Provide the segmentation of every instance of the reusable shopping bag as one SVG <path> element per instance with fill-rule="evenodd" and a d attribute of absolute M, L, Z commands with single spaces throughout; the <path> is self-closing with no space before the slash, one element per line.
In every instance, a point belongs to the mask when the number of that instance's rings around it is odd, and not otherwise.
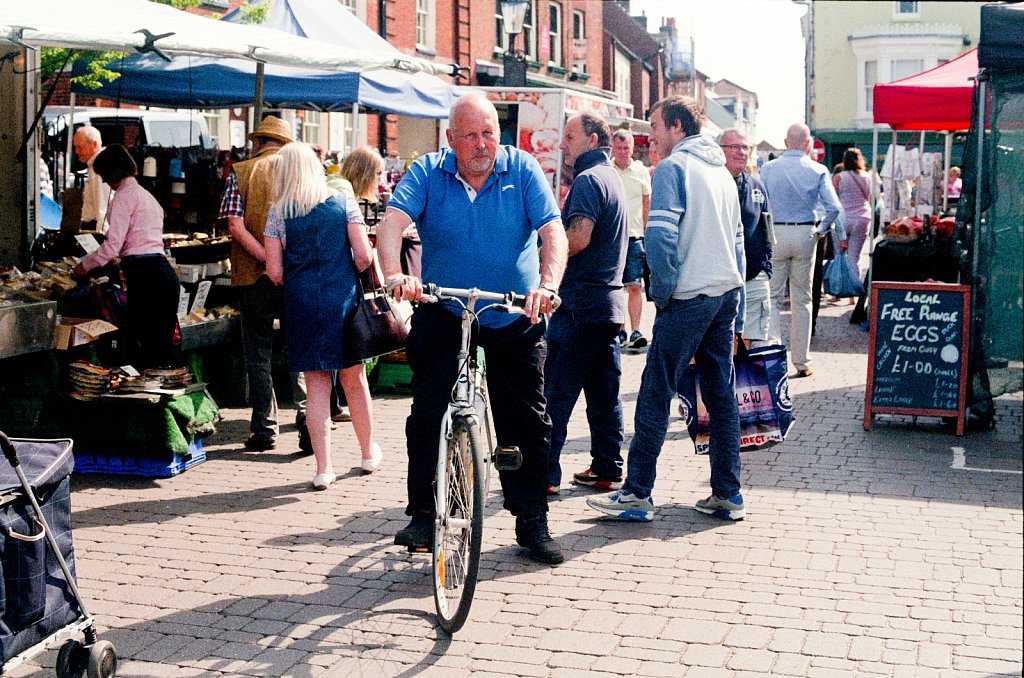
<path fill-rule="evenodd" d="M 840 253 L 837 256 L 825 264 L 824 273 L 824 286 L 827 293 L 839 298 L 860 297 L 865 291 L 863 284 L 851 269 L 848 259 Z"/>
<path fill-rule="evenodd" d="M 788 387 L 788 366 L 786 348 L 780 344 L 747 350 L 741 343 L 734 358 L 735 380 L 735 392 L 740 416 L 740 449 L 748 451 L 766 449 L 784 441 L 794 419 Z M 699 376 L 696 365 L 690 364 L 684 370 L 676 387 L 682 403 L 680 409 L 697 454 L 707 454 L 709 449 L 710 417 L 701 397 Z"/>

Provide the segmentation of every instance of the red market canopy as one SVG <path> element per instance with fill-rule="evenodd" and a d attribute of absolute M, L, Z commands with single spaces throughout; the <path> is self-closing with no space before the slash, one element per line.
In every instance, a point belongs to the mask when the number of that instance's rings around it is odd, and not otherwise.
<path fill-rule="evenodd" d="M 893 130 L 924 130 L 947 131 L 970 129 L 973 81 L 979 70 L 977 48 L 930 70 L 893 82 L 874 85 L 873 111 L 875 124 L 887 123 Z"/>

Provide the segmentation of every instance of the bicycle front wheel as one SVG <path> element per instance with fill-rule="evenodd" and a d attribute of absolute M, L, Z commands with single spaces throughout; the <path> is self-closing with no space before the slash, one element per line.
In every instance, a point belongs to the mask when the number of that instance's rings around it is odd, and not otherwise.
<path fill-rule="evenodd" d="M 445 478 L 438 478 L 440 489 L 444 494 L 446 510 L 438 512 L 435 523 L 433 563 L 434 597 L 440 626 L 449 633 L 456 633 L 464 624 L 468 616 L 477 581 L 483 525 L 485 471 L 477 421 L 469 417 L 455 416 L 452 420 L 452 435 L 447 445 Z"/>

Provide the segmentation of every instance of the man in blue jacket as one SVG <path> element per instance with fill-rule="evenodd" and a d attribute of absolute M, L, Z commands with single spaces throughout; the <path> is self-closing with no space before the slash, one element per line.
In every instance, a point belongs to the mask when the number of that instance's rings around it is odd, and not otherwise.
<path fill-rule="evenodd" d="M 652 339 L 637 399 L 633 440 L 629 448 L 627 476 L 622 488 L 609 496 L 588 498 L 589 506 L 616 519 L 652 521 L 656 510 L 651 496 L 656 474 L 656 464 L 667 433 L 670 406 L 676 391 L 676 376 L 695 357 L 703 396 L 710 414 L 710 457 L 712 495 L 695 503 L 696 510 L 724 519 L 739 520 L 745 516 L 740 488 L 739 419 L 735 393 L 732 356 L 735 333 L 742 331 L 741 291 L 744 281 L 743 231 L 735 182 L 725 166 L 725 154 L 710 137 L 699 135 L 705 117 L 699 104 L 692 97 L 670 96 L 656 103 L 651 112 L 651 139 L 663 158 L 652 176 L 652 203 L 645 235 L 650 271 L 650 293 L 657 307 Z"/>
<path fill-rule="evenodd" d="M 749 174 L 746 170 L 750 157 L 751 147 L 745 135 L 738 129 L 731 128 L 722 131 L 716 141 L 725 153 L 727 169 L 735 180 L 739 197 L 744 235 L 744 253 L 746 258 L 743 338 L 751 348 L 773 343 L 769 339 L 779 332 L 776 328 L 773 333 L 770 328 L 771 310 L 770 288 L 772 247 L 773 242 L 771 209 L 767 189 L 758 177 Z"/>

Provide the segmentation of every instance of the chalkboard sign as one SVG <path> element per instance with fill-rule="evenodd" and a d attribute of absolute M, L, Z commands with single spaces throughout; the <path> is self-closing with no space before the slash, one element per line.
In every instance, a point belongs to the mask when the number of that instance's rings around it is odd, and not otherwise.
<path fill-rule="evenodd" d="M 970 302 L 970 287 L 963 285 L 928 283 L 873 282 L 871 289 L 871 315 L 868 372 L 865 395 L 864 428 L 868 429 L 875 413 L 957 417 L 957 435 L 963 435 L 966 397 Z"/>

